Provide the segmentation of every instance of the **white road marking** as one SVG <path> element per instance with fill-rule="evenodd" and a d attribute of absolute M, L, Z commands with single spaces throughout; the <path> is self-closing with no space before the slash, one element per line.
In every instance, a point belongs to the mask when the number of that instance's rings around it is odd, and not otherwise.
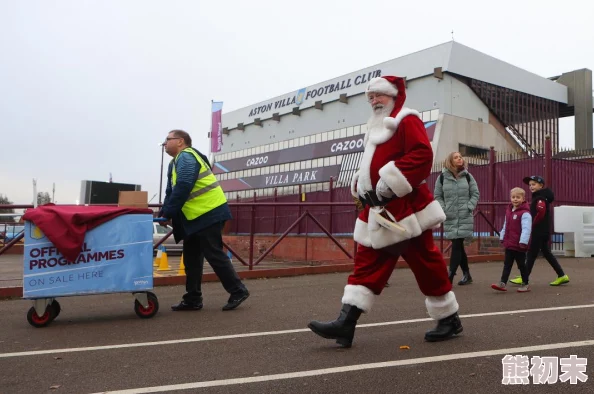
<path fill-rule="evenodd" d="M 354 365 L 296 372 L 252 377 L 238 378 L 180 384 L 128 389 L 116 391 L 108 391 L 95 394 L 139 394 L 213 387 L 237 385 L 309 377 L 349 372 L 402 366 L 483 357 L 499 355 L 514 355 L 568 348 L 590 346 L 594 345 L 594 340 L 581 341 L 502 349 L 443 355 L 410 359 Z"/>
<path fill-rule="evenodd" d="M 5 358 L 29 356 L 35 356 L 48 354 L 69 353 L 130 348 L 141 347 L 170 345 L 200 342 L 256 337 L 311 332 L 307 327 L 303 329 L 299 329 L 259 332 L 218 336 L 190 338 L 160 341 L 120 344 L 86 347 L 54 349 L 31 351 L 4 353 L 0 353 L 0 358 Z M 545 308 L 529 309 L 506 311 L 479 313 L 459 316 L 464 319 L 469 318 L 494 316 L 503 315 L 511 315 L 523 313 L 550 312 L 561 310 L 566 310 L 590 308 L 594 308 L 594 304 L 587 304 L 583 305 L 567 306 Z M 362 324 L 357 325 L 358 329 L 363 328 L 424 322 L 433 321 L 431 318 L 414 319 L 385 322 Z"/>

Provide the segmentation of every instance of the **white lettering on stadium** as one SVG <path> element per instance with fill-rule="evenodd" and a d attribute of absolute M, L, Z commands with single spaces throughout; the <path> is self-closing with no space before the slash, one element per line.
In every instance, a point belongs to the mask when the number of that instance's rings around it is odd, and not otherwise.
<path fill-rule="evenodd" d="M 247 160 L 246 165 L 248 167 L 258 165 L 266 164 L 268 161 L 268 156 L 261 156 L 263 157 L 258 157 L 252 158 Z"/>
<path fill-rule="evenodd" d="M 311 171 L 306 171 L 296 172 L 292 174 L 284 174 L 267 176 L 265 178 L 265 182 L 266 186 L 292 183 L 311 182 L 318 182 L 317 174 L 319 170 L 313 170 Z M 288 176 L 292 175 L 292 177 Z"/>
<path fill-rule="evenodd" d="M 363 147 L 364 141 L 363 137 L 359 139 L 349 140 L 332 144 L 330 151 L 333 152 L 339 152 L 351 150 Z"/>

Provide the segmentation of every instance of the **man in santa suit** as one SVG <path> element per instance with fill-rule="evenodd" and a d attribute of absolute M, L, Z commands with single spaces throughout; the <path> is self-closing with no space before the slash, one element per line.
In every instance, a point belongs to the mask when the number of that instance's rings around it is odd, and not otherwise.
<path fill-rule="evenodd" d="M 342 300 L 342 308 L 336 321 L 328 322 L 311 321 L 308 326 L 315 333 L 325 338 L 332 339 L 344 347 L 351 347 L 357 321 L 361 313 L 370 311 L 375 299 L 382 291 L 391 275 L 400 256 L 407 262 L 415 277 L 421 291 L 426 297 L 425 303 L 430 317 L 438 322 L 436 328 L 425 333 L 425 340 L 433 342 L 448 339 L 463 331 L 458 314 L 458 304 L 454 295 L 443 256 L 434 244 L 432 229 L 440 225 L 445 219 L 445 215 L 438 202 L 434 198 L 425 181 L 430 174 L 433 161 L 433 151 L 420 115 L 417 111 L 403 107 L 406 96 L 404 80 L 398 77 L 386 76 L 372 79 L 365 92 L 373 110 L 365 137 L 365 148 L 359 171 L 354 175 L 351 186 L 351 193 L 365 205 L 355 224 L 354 239 L 358 244 L 353 273 L 349 276 Z"/>

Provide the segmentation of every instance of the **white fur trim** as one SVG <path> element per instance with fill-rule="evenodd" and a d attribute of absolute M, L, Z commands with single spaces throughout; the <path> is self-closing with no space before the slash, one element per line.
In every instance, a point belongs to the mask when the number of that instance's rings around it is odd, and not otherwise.
<path fill-rule="evenodd" d="M 369 224 L 358 218 L 357 218 L 354 231 L 353 236 L 354 241 L 364 246 L 368 247 L 372 247 L 372 245 L 369 236 L 368 225 Z"/>
<path fill-rule="evenodd" d="M 368 144 L 365 148 L 360 164 L 359 174 L 358 181 L 361 185 L 360 188 L 365 191 L 370 191 L 374 189 L 371 183 L 370 171 L 370 167 L 376 148 L 376 146 L 372 144 Z"/>
<path fill-rule="evenodd" d="M 367 314 L 370 311 L 375 300 L 376 295 L 368 288 L 364 286 L 360 285 L 346 285 L 344 291 L 342 300 L 342 304 L 346 304 L 357 307 Z"/>
<path fill-rule="evenodd" d="M 379 249 L 419 236 L 422 232 L 415 214 L 411 214 L 397 223 L 406 229 L 406 232 L 397 231 L 395 232 L 385 228 L 378 224 L 375 218 L 375 214 L 372 209 L 369 210 L 368 224 L 369 238 L 373 249 Z"/>
<path fill-rule="evenodd" d="M 422 210 L 415 213 L 422 231 L 434 228 L 444 222 L 446 218 L 446 216 L 438 201 L 434 200 L 429 204 Z"/>
<path fill-rule="evenodd" d="M 351 181 L 351 193 L 354 198 L 358 198 L 357 188 L 356 190 L 356 188 L 359 176 L 359 171 L 357 171 L 353 176 L 353 177 Z"/>
<path fill-rule="evenodd" d="M 379 170 L 380 178 L 385 182 L 396 195 L 398 197 L 402 197 L 412 192 L 413 188 L 410 184 L 407 179 L 402 173 L 396 166 L 394 162 L 390 161 Z"/>
<path fill-rule="evenodd" d="M 421 116 L 418 111 L 403 107 L 398 113 L 395 118 L 388 117 L 384 118 L 384 128 L 381 130 L 368 130 L 366 137 L 373 145 L 378 145 L 387 141 L 393 136 L 403 118 L 410 115 L 416 116 L 421 120 Z"/>
<path fill-rule="evenodd" d="M 371 93 L 382 93 L 391 96 L 396 97 L 398 93 L 397 87 L 384 78 L 380 77 L 377 77 L 370 80 L 366 90 L 366 94 Z"/>
<path fill-rule="evenodd" d="M 425 301 L 428 312 L 431 318 L 436 320 L 440 320 L 447 317 L 452 315 L 458 311 L 459 307 L 454 294 L 452 291 L 450 291 L 444 295 L 440 296 L 427 296 Z"/>

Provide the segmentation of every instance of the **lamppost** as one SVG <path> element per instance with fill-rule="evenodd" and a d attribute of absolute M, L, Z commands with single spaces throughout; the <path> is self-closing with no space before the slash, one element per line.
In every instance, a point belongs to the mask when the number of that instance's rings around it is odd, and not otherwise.
<path fill-rule="evenodd" d="M 162 149 L 161 164 L 160 178 L 159 195 L 159 204 L 162 204 L 162 191 L 163 173 L 164 153 L 165 152 L 164 150 L 165 144 L 163 143 L 158 144 L 160 145 Z"/>

